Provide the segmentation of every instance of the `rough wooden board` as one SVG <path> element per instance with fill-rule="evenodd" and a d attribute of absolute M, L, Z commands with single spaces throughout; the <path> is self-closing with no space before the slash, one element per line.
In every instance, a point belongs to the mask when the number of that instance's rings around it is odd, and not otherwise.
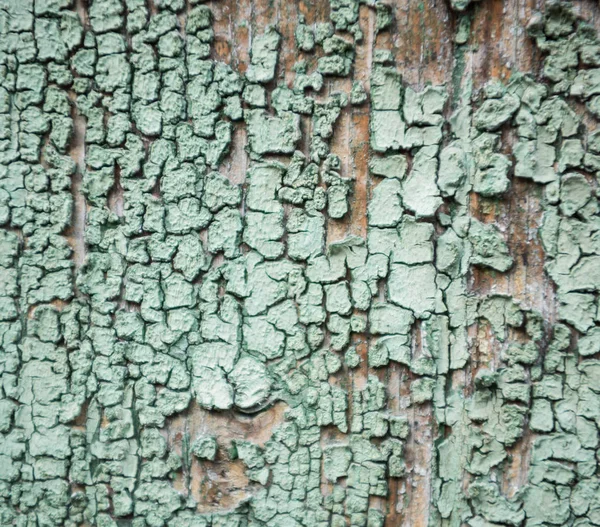
<path fill-rule="evenodd" d="M 370 506 L 386 512 L 386 525 L 425 526 L 432 523 L 431 508 L 434 491 L 436 442 L 452 434 L 451 426 L 438 427 L 432 402 L 410 406 L 410 384 L 420 377 L 396 362 L 380 370 L 367 367 L 369 334 L 354 331 L 351 339 L 363 361 L 356 370 L 343 369 L 329 377 L 328 384 L 347 390 L 349 397 L 366 388 L 369 374 L 375 373 L 389 392 L 388 412 L 409 416 L 412 431 L 405 446 L 406 477 L 389 480 L 389 498 L 369 497 Z M 226 452 L 233 440 L 247 440 L 264 447 L 275 428 L 284 422 L 285 404 L 280 402 L 251 417 L 232 409 L 225 412 L 207 411 L 194 401 L 185 410 L 167 419 L 163 432 L 171 450 L 183 456 L 183 436 L 213 435 L 219 438 L 220 451 L 215 462 L 193 461 L 191 467 L 177 473 L 172 486 L 184 494 L 189 484 L 198 514 L 231 511 L 255 494 L 260 486 L 249 481 L 242 462 Z M 544 271 L 545 256 L 537 234 L 541 223 L 543 194 L 537 184 L 511 177 L 511 190 L 500 200 L 471 195 L 468 211 L 472 217 L 498 226 L 516 263 L 507 274 L 475 267 L 469 277 L 468 290 L 478 295 L 506 294 L 521 302 L 522 306 L 540 311 L 549 327 L 557 321 L 555 287 Z M 373 73 L 373 49 L 392 50 L 405 85 L 420 91 L 429 84 L 446 85 L 452 99 L 456 102 L 457 47 L 453 40 L 460 17 L 444 2 L 406 2 L 392 3 L 395 20 L 392 30 L 375 36 L 375 12 L 361 5 L 358 19 L 365 39 L 356 46 L 353 78 L 367 83 Z M 243 74 L 249 69 L 251 41 L 272 23 L 283 37 L 276 79 L 290 85 L 294 81 L 293 65 L 302 58 L 314 67 L 315 57 L 297 51 L 293 35 L 301 14 L 309 24 L 328 21 L 329 7 L 326 1 L 311 2 L 267 1 L 207 2 L 214 15 L 215 40 L 211 58 L 231 65 L 233 69 Z M 460 80 L 472 79 L 476 95 L 491 78 L 507 82 L 517 69 L 540 76 L 542 56 L 524 29 L 535 11 L 545 9 L 544 3 L 492 0 L 482 0 L 468 8 L 472 30 L 464 56 L 464 68 L 460 73 Z M 331 152 L 341 157 L 341 174 L 354 180 L 349 213 L 341 220 L 327 219 L 327 245 L 353 235 L 364 238 L 368 231 L 367 206 L 379 181 L 368 174 L 370 105 L 347 106 L 342 109 L 331 144 Z M 73 111 L 75 133 L 68 152 L 80 169 L 73 177 L 71 191 L 75 201 L 72 225 L 63 233 L 73 249 L 73 265 L 78 272 L 87 260 L 84 239 L 86 215 L 93 209 L 83 196 L 81 174 L 85 165 L 85 118 Z M 485 367 L 494 370 L 503 368 L 500 356 L 501 343 L 494 337 L 488 322 L 469 326 L 471 360 L 466 367 L 450 374 L 448 386 L 469 396 L 473 394 L 476 374 Z M 510 457 L 503 470 L 499 489 L 510 499 L 528 482 L 531 452 L 536 435 L 527 430 L 515 445 L 507 448 Z M 236 122 L 230 152 L 218 169 L 233 184 L 248 185 L 245 176 L 249 166 L 246 126 Z M 117 171 L 116 180 L 107 197 L 107 208 L 122 218 L 127 199 Z M 335 91 L 349 92 L 352 82 L 347 78 L 326 78 L 324 89 L 315 98 L 322 101 Z M 575 3 L 575 11 L 598 27 L 597 3 L 587 1 Z M 347 437 L 333 426 L 324 426 L 320 436 L 322 448 Z M 300 150 L 309 155 L 312 119 L 302 116 Z M 420 321 L 413 330 L 412 353 L 416 357 L 423 353 L 424 328 Z M 501 151 L 510 155 L 516 139 L 514 131 L 504 130 Z M 75 9 L 88 27 L 88 6 L 79 0 Z M 523 330 L 509 330 L 510 341 L 525 342 Z M 72 428 L 85 429 L 86 405 Z M 322 476 L 321 489 L 328 496 L 334 486 Z M 473 478 L 464 472 L 461 488 L 466 493 Z M 51 300 L 59 310 L 65 309 L 69 302 Z M 26 306 L 30 321 L 38 305 Z M 217 254 L 212 265 L 217 268 L 225 259 Z M 120 298 L 120 308 L 137 310 Z M 587 115 L 585 123 L 594 129 L 594 120 Z M 103 414 L 102 427 L 108 427 L 110 420 Z M 158 7 L 150 2 L 150 11 L 156 15 Z M 386 298 L 383 283 L 378 298 Z M 447 106 L 446 119 L 453 109 Z"/>

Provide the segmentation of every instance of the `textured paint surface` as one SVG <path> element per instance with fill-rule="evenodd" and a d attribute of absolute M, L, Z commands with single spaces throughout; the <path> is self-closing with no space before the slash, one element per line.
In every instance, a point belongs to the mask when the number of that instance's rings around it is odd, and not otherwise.
<path fill-rule="evenodd" d="M 595 26 L 596 3 L 547 3 L 534 13 L 531 3 L 453 0 L 445 4 L 359 0 L 202 2 L 197 0 L 7 0 L 0 10 L 0 525 L 259 527 L 426 526 L 600 526 L 600 217 L 597 174 L 600 170 L 600 43 Z"/>

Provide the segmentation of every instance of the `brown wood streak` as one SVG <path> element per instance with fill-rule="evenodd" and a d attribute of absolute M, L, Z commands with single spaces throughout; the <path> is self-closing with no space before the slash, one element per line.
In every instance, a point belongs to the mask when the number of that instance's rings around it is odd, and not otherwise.
<path fill-rule="evenodd" d="M 391 31 L 396 61 L 403 75 L 404 81 L 412 87 L 422 88 L 426 83 L 441 84 L 449 81 L 452 68 L 452 27 L 449 22 L 452 17 L 447 2 L 438 1 L 395 0 L 393 4 L 395 15 L 395 24 Z"/>
<path fill-rule="evenodd" d="M 279 403 L 256 415 L 246 416 L 232 411 L 226 412 L 213 412 L 202 409 L 193 401 L 188 410 L 170 420 L 167 427 L 169 443 L 178 455 L 183 456 L 183 439 L 186 434 L 191 442 L 200 435 L 211 435 L 216 437 L 219 448 L 215 462 L 193 460 L 189 473 L 190 481 L 189 492 L 198 504 L 198 511 L 203 512 L 212 512 L 224 510 L 232 510 L 252 493 L 254 488 L 245 474 L 245 468 L 241 460 L 232 460 L 228 452 L 231 443 L 234 439 L 251 441 L 261 446 L 271 437 L 273 429 L 283 422 L 283 414 L 287 407 L 284 403 Z M 185 494 L 188 492 L 184 475 L 173 483 L 176 489 Z"/>
<path fill-rule="evenodd" d="M 512 177 L 510 190 L 499 200 L 493 201 L 471 195 L 471 214 L 485 223 L 496 223 L 503 232 L 515 261 L 512 269 L 507 274 L 500 274 L 476 268 L 472 272 L 471 285 L 476 294 L 505 293 L 521 301 L 522 307 L 541 310 L 547 320 L 554 320 L 554 314 L 551 309 L 553 292 L 550 282 L 543 270 L 544 254 L 537 234 L 541 213 L 538 191 L 532 182 L 517 179 Z M 514 67 L 537 74 L 540 66 L 539 55 L 532 42 L 526 35 L 525 27 L 534 9 L 541 7 L 539 2 L 515 0 L 504 2 L 500 0 L 492 0 L 477 6 L 472 24 L 473 29 L 472 46 L 478 50 L 473 53 L 473 79 L 476 87 L 481 87 L 491 79 L 508 80 Z M 501 486 L 505 495 L 512 496 L 517 488 L 523 485 L 527 478 L 530 438 L 528 434 L 510 450 L 510 461 L 504 470 Z M 497 368 L 500 347 L 487 324 L 478 328 L 475 344 L 479 352 L 479 365 L 475 365 L 473 375 L 480 366 Z M 503 145 L 508 154 L 515 138 L 503 134 Z"/>

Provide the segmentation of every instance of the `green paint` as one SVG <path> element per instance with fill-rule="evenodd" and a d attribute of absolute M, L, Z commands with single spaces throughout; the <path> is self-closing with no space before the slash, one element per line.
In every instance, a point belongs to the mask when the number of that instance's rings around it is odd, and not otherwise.
<path fill-rule="evenodd" d="M 0 72 L 0 376 L 0 523 L 10 525 L 384 526 L 391 481 L 413 475 L 414 444 L 432 443 L 426 476 L 430 495 L 429 524 L 442 526 L 559 525 L 586 527 L 600 523 L 598 491 L 600 367 L 597 173 L 600 169 L 600 134 L 592 124 L 600 112 L 599 39 L 564 3 L 550 4 L 528 26 L 545 63 L 540 80 L 515 72 L 507 86 L 493 81 L 475 94 L 468 74 L 471 2 L 451 2 L 452 9 L 463 12 L 456 28 L 450 116 L 447 86 L 407 86 L 391 50 L 373 49 L 369 79 L 354 74 L 355 58 L 363 50 L 359 0 L 330 0 L 329 19 L 310 26 L 300 15 L 292 40 L 304 58 L 288 73 L 277 67 L 284 37 L 275 26 L 251 34 L 250 62 L 245 76 L 214 57 L 211 6 L 159 0 L 150 8 L 139 0 L 96 0 L 88 6 L 85 26 L 69 2 L 8 3 L 3 9 L 4 62 Z M 514 229 L 502 219 L 480 221 L 470 215 L 473 195 L 507 201 L 514 177 L 531 180 L 527 190 L 540 197 L 545 270 L 554 291 L 539 314 L 494 282 L 526 266 L 510 242 Z M 369 112 L 367 234 L 326 242 L 349 220 L 354 206 L 353 160 L 340 159 L 332 146 L 350 106 Z M 241 427 L 277 403 L 285 407 L 281 422 L 261 431 L 261 445 L 209 423 L 239 421 Z M 243 468 L 249 484 L 241 489 L 220 482 L 209 512 L 193 498 L 199 474 L 223 478 L 234 465 Z M 506 495 L 500 481 L 510 476 L 512 449 L 528 450 L 526 481 Z M 400 27 L 392 6 L 368 1 L 377 33 Z M 474 265 L 493 283 L 483 296 L 471 288 Z M 348 94 L 324 89 L 326 76 L 348 77 Z M 246 156 L 246 174 L 233 173 L 230 154 Z M 455 383 L 476 370 L 471 391 Z M 237 500 L 227 510 L 220 502 L 225 491 Z M 427 413 L 431 428 L 412 419 Z"/>

